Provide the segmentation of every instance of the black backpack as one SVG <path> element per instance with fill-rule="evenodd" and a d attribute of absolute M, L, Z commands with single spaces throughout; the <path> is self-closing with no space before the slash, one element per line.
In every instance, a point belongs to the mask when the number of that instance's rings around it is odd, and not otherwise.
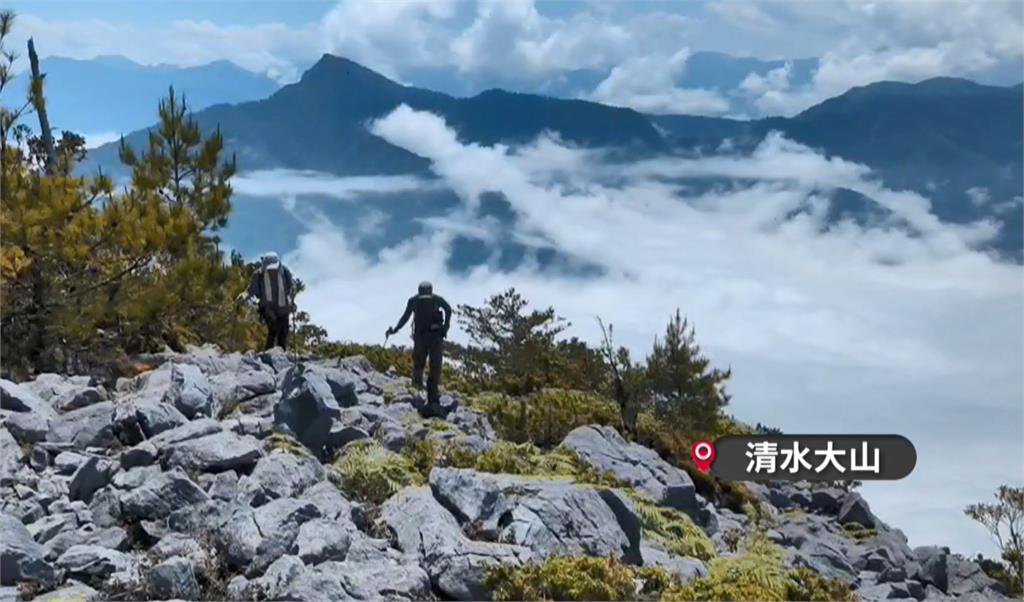
<path fill-rule="evenodd" d="M 432 295 L 419 295 L 414 298 L 414 320 L 413 329 L 415 333 L 420 333 L 438 331 L 443 328 L 445 317 L 437 297 Z"/>

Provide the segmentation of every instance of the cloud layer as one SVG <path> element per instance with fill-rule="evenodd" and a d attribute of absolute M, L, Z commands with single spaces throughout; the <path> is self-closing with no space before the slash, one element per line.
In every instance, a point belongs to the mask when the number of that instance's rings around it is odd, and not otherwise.
<path fill-rule="evenodd" d="M 619 342 L 643 355 L 677 306 L 696 324 L 698 337 L 717 365 L 734 367 L 732 410 L 741 418 L 776 425 L 789 432 L 873 432 L 906 434 L 919 448 L 919 466 L 906 482 L 870 484 L 864 488 L 881 518 L 908 531 L 912 544 L 947 543 L 964 552 L 993 551 L 982 530 L 961 515 L 964 504 L 987 498 L 1000 482 L 1020 482 L 1022 456 L 1022 338 L 1024 299 L 1020 266 L 1003 264 L 975 248 L 991 231 L 986 223 L 955 227 L 937 222 L 925 197 L 882 189 L 865 167 L 829 158 L 774 135 L 751 155 L 698 159 L 669 159 L 611 166 L 594 153 L 567 148 L 549 137 L 521 149 L 462 144 L 440 117 L 402 107 L 371 126 L 376 135 L 431 160 L 435 173 L 459 195 L 460 203 L 445 215 L 422 220 L 423 232 L 383 249 L 372 260 L 360 247 L 360 231 L 313 219 L 287 259 L 310 287 L 301 304 L 337 338 L 376 342 L 397 317 L 416 283 L 428 277 L 451 302 L 478 304 L 488 295 L 513 285 L 537 305 L 552 305 L 574 324 L 569 334 L 598 341 L 596 315 L 614 323 Z M 455 236 L 467 233 L 493 241 L 494 229 L 481 226 L 478 210 L 481 194 L 500 191 L 516 216 L 514 235 L 528 244 L 544 245 L 603 268 L 604 276 L 586 278 L 552 274 L 527 263 L 509 273 L 489 263 L 458 275 L 445 269 Z M 875 228 L 824 220 L 835 187 L 858 189 L 890 209 L 892 218 Z M 709 189 L 691 184 L 705 178 L 743 179 Z M 349 195 L 350 184 L 341 183 L 340 196 Z M 933 500 L 931 508 L 921 508 L 919 499 Z"/>

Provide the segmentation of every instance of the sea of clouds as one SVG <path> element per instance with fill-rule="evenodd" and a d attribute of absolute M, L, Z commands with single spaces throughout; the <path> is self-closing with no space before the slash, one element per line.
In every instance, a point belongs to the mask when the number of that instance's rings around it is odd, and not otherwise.
<path fill-rule="evenodd" d="M 281 171 L 249 173 L 235 179 L 247 202 L 281 202 L 283 210 L 301 216 L 301 231 L 285 262 L 308 286 L 299 303 L 337 339 L 380 343 L 420 280 L 429 279 L 451 303 L 477 304 L 512 285 L 536 306 L 552 306 L 573 324 L 566 334 L 598 342 L 597 317 L 614 324 L 616 340 L 642 357 L 677 307 L 696 325 L 697 338 L 716 366 L 733 368 L 731 411 L 740 419 L 774 425 L 789 433 L 895 433 L 907 436 L 918 448 L 918 465 L 904 481 L 867 483 L 862 489 L 878 516 L 909 534 L 911 545 L 946 544 L 961 552 L 995 554 L 984 530 L 962 515 L 965 504 L 988 499 L 1000 483 L 1020 484 L 1024 468 L 1024 274 L 1020 265 L 1003 262 L 982 249 L 997 230 L 989 221 L 957 226 L 936 220 L 927 197 L 885 188 L 866 167 L 823 155 L 779 136 L 770 136 L 751 154 L 611 163 L 598 151 L 576 149 L 549 135 L 520 148 L 465 144 L 439 116 L 402 107 L 368 126 L 375 135 L 430 160 L 437 178 L 337 178 L 323 174 Z M 304 193 L 370 206 L 388 192 L 451 188 L 460 201 L 442 216 L 421 217 L 420 232 L 369 255 L 359 243 L 396 214 L 370 210 L 356 227 L 340 224 L 302 202 Z M 467 234 L 479 239 L 558 249 L 564 256 L 601 268 L 599 277 L 544 270 L 529 260 L 510 272 L 492 263 L 453 273 L 446 268 L 454 240 Z M 826 220 L 831 192 L 840 187 L 859 192 L 885 207 L 889 220 L 870 226 Z M 486 193 L 502 193 L 516 216 L 513 223 L 480 217 L 480 198 Z M 692 186 L 708 179 L 732 184 Z"/>

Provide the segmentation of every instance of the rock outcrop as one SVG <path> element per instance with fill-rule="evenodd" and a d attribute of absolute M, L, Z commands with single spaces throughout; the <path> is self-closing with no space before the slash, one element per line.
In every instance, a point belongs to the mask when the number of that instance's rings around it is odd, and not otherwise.
<path fill-rule="evenodd" d="M 105 388 L 87 378 L 43 375 L 28 383 L 0 382 L 0 598 L 6 599 L 20 588 L 39 593 L 38 600 L 112 598 L 354 600 L 487 599 L 486 575 L 493 566 L 515 567 L 557 556 L 584 555 L 616 558 L 627 565 L 660 567 L 684 581 L 708 575 L 706 562 L 667 551 L 677 550 L 645 530 L 636 495 L 685 514 L 727 555 L 729 531 L 748 528 L 749 519 L 700 498 L 688 474 L 608 427 L 580 426 L 561 443 L 597 472 L 614 476 L 615 487 L 590 485 L 563 478 L 494 474 L 466 468 L 433 467 L 425 485 L 395 488 L 381 505 L 357 502 L 330 464 L 337 449 L 358 439 L 374 439 L 392 453 L 414 450 L 424 440 L 481 454 L 499 439 L 486 416 L 456 395 L 445 394 L 440 412 L 426 421 L 416 410 L 423 400 L 406 379 L 376 372 L 363 357 L 338 360 L 297 359 L 281 352 L 223 354 L 210 347 L 181 353 L 152 354 L 143 359 L 155 369 Z M 786 562 L 846 582 L 862 599 L 1000 598 L 999 586 L 975 563 L 939 547 L 910 548 L 902 533 L 879 520 L 860 494 L 790 483 L 748 483 L 768 521 L 768 535 L 783 551 Z"/>

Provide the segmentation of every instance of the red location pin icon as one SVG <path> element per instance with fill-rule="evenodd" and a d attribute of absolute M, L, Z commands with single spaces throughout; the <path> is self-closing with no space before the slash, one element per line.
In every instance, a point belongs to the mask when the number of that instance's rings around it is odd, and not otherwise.
<path fill-rule="evenodd" d="M 700 472 L 704 473 L 708 472 L 715 457 L 715 451 L 713 443 L 709 441 L 698 441 L 692 446 L 691 451 L 692 458 L 696 467 Z"/>

